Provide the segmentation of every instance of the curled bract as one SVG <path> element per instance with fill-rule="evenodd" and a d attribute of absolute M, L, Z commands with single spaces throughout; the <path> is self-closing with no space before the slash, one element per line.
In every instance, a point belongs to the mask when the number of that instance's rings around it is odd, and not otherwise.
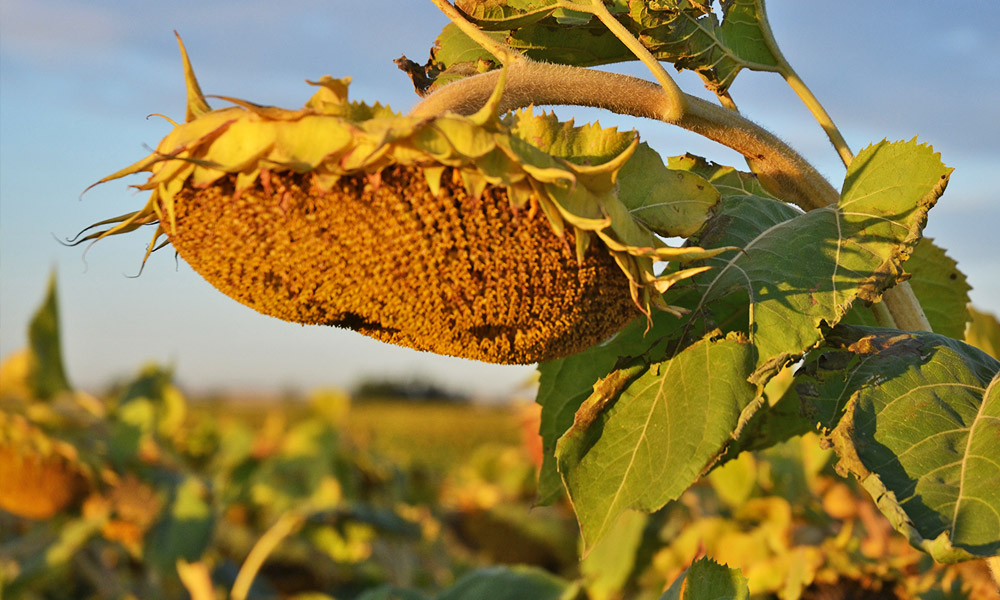
<path fill-rule="evenodd" d="M 701 267 L 654 272 L 655 261 L 696 261 L 724 251 L 669 247 L 657 234 L 671 234 L 659 224 L 651 228 L 633 214 L 650 208 L 626 203 L 619 196 L 618 175 L 636 152 L 653 152 L 639 143 L 635 133 L 560 123 L 550 116 L 521 112 L 500 118 L 495 110 L 503 91 L 503 77 L 489 103 L 471 117 L 447 113 L 430 119 L 402 116 L 379 104 L 372 106 L 347 100 L 348 78 L 309 82 L 319 88 L 301 110 L 287 110 L 224 97 L 235 106 L 212 111 L 202 94 L 182 47 L 188 90 L 187 121 L 175 127 L 148 157 L 99 181 L 105 182 L 139 172 L 151 173 L 137 188 L 152 192 L 143 209 L 92 225 L 96 230 L 79 241 L 96 240 L 151 224 L 157 227 L 146 255 L 167 243 L 216 288 L 258 311 L 290 321 L 346 327 L 382 340 L 439 353 L 501 363 L 529 363 L 569 355 L 612 335 L 640 311 L 648 315 L 653 307 L 676 313 L 660 296 L 672 284 L 705 269 Z M 677 231 L 695 229 L 706 216 L 683 216 Z"/>

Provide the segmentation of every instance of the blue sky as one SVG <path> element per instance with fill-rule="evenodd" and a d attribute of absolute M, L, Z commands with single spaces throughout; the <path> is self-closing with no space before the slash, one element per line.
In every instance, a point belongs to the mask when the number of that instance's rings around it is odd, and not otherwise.
<path fill-rule="evenodd" d="M 145 199 L 119 182 L 102 186 L 77 199 L 90 183 L 144 156 L 170 130 L 166 121 L 144 118 L 152 112 L 183 119 L 184 89 L 173 29 L 182 33 L 204 91 L 292 108 L 300 106 L 313 92 L 303 81 L 324 75 L 353 76 L 352 98 L 383 102 L 405 112 L 417 100 L 407 79 L 391 62 L 402 53 L 421 63 L 446 20 L 429 2 L 316 0 L 246 1 L 3 0 L 0 6 L 0 356 L 25 345 L 25 324 L 42 294 L 49 271 L 57 267 L 63 311 L 64 344 L 70 377 L 80 386 L 97 387 L 150 361 L 174 365 L 180 383 L 197 390 L 228 388 L 268 390 L 350 384 L 363 376 L 420 375 L 485 396 L 505 395 L 530 377 L 531 367 L 503 367 L 439 357 L 382 344 L 350 332 L 291 324 L 259 315 L 216 292 L 168 250 L 153 256 L 141 277 L 135 278 L 147 238 L 143 234 L 108 240 L 93 247 L 83 261 L 82 248 L 66 248 L 56 243 L 94 221 L 136 209 Z M 1000 24 L 1000 5 L 992 0 L 968 1 L 943 12 L 938 1 L 907 2 L 892 12 L 875 12 L 871 2 L 770 0 L 767 8 L 779 43 L 795 68 L 824 103 L 855 151 L 873 141 L 913 138 L 932 143 L 955 173 L 945 195 L 932 211 L 927 233 L 945 247 L 970 277 L 974 304 L 1000 314 L 1000 268 L 995 245 L 1000 226 L 1000 204 L 994 181 L 1000 167 L 1000 42 L 994 32 Z M 742 73 L 732 91 L 743 113 L 786 139 L 839 186 L 844 171 L 822 133 L 780 78 L 771 74 Z M 692 152 L 726 164 L 743 164 L 732 152 L 666 125 L 587 110 L 559 108 L 558 115 L 640 130 L 641 136 L 664 155 Z M 704 94 L 699 79 L 685 72 L 677 77 L 686 92 Z M 623 70 L 646 77 L 636 65 Z"/>

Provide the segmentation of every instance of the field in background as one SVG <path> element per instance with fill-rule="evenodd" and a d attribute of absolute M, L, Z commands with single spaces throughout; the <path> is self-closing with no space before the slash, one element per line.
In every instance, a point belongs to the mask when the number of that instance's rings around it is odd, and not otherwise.
<path fill-rule="evenodd" d="M 742 454 L 653 515 L 631 513 L 582 561 L 577 524 L 565 497 L 550 506 L 535 506 L 535 482 L 541 455 L 537 407 L 530 402 L 488 407 L 450 401 L 354 399 L 339 390 L 317 390 L 296 401 L 189 399 L 173 384 L 171 372 L 151 364 L 101 398 L 73 389 L 62 369 L 54 289 L 31 324 L 31 347 L 0 364 L 0 597 L 33 600 L 71 598 L 369 600 L 494 600 L 485 590 L 522 589 L 521 597 L 654 600 L 699 557 L 707 555 L 748 575 L 754 598 L 815 599 L 857 598 L 996 599 L 998 594 L 981 562 L 938 566 L 895 533 L 862 490 L 834 473 L 832 454 L 812 435 L 790 440 L 764 452 Z"/>

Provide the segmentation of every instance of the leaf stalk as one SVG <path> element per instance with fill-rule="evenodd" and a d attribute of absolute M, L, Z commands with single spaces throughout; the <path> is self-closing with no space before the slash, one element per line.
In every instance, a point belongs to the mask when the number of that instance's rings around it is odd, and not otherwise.
<path fill-rule="evenodd" d="M 810 112 L 826 133 L 828 138 L 838 153 L 845 167 L 849 166 L 854 156 L 846 141 L 828 113 L 809 88 L 783 58 L 778 59 L 783 63 L 781 72 L 786 81 Z"/>
<path fill-rule="evenodd" d="M 521 60 L 526 60 L 524 56 L 488 35 L 469 21 L 447 0 L 431 0 L 459 29 L 484 49 L 492 54 L 505 66 Z"/>
<path fill-rule="evenodd" d="M 757 7 L 760 14 L 759 25 L 765 44 L 778 64 L 778 71 L 797 95 L 826 133 L 830 141 L 840 156 L 845 167 L 849 166 L 853 159 L 853 154 L 846 141 L 828 113 L 816 97 L 794 70 L 781 51 L 770 27 L 764 0 L 757 0 Z"/>

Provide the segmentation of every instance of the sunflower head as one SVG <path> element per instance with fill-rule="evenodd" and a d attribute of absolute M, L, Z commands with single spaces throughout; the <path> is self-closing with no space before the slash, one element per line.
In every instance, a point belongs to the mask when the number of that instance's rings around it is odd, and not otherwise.
<path fill-rule="evenodd" d="M 348 79 L 323 78 L 311 84 L 319 88 L 301 110 L 287 110 L 224 97 L 234 106 L 212 111 L 201 92 L 182 47 L 188 91 L 186 122 L 175 127 L 149 156 L 98 183 L 145 171 L 149 179 L 135 187 L 151 192 L 143 209 L 93 225 L 98 229 L 81 240 L 95 240 L 155 223 L 156 230 L 146 254 L 168 243 L 214 287 L 259 312 L 294 322 L 346 327 L 381 340 L 438 353 L 500 363 L 529 363 L 567 356 L 609 337 L 634 317 L 657 307 L 676 313 L 659 295 L 671 284 L 703 269 L 673 269 L 667 277 L 654 275 L 655 260 L 700 260 L 722 251 L 668 247 L 619 195 L 618 176 L 637 151 L 650 152 L 633 133 L 558 122 L 554 116 L 520 112 L 502 118 L 495 112 L 503 90 L 503 76 L 491 101 L 473 116 L 445 114 L 427 120 L 400 115 L 383 106 L 348 101 Z"/>
<path fill-rule="evenodd" d="M 38 520 L 49 519 L 80 500 L 90 486 L 89 470 L 81 461 L 75 446 L 48 435 L 22 415 L 0 410 L 0 509 L 27 518 Z"/>

